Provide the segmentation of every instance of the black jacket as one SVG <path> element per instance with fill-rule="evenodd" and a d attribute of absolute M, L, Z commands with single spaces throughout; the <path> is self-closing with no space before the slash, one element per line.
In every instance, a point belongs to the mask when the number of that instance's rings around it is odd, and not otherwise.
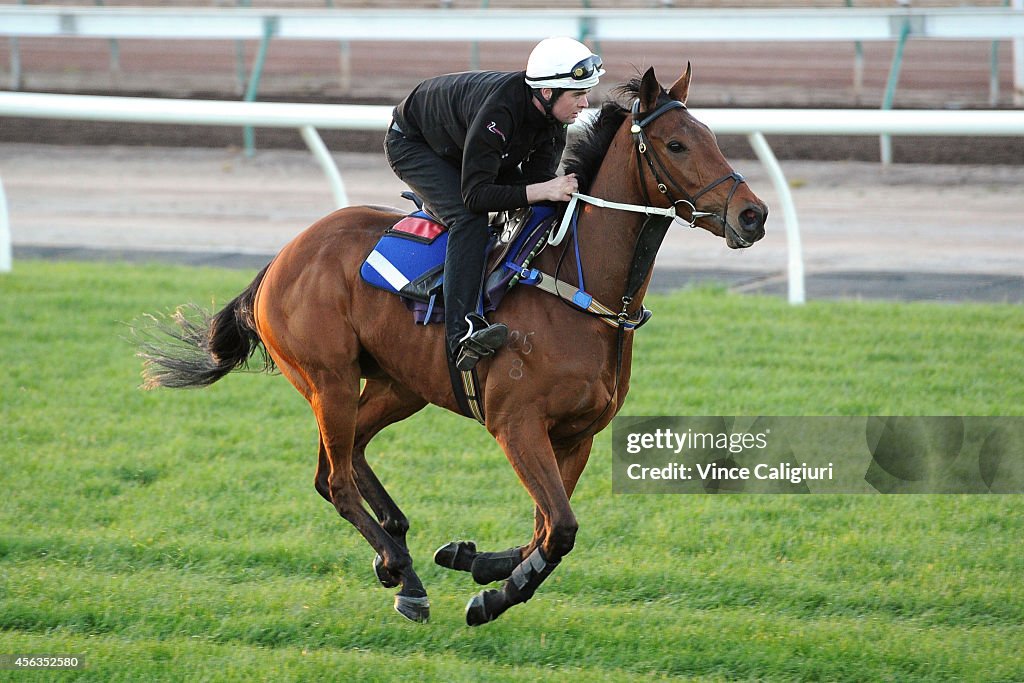
<path fill-rule="evenodd" d="M 527 205 L 525 185 L 554 179 L 566 140 L 566 126 L 542 114 L 533 104 L 531 89 L 524 83 L 525 72 L 504 72 L 480 71 L 445 75 L 422 82 L 395 109 L 395 121 L 407 138 L 423 141 L 444 160 L 461 169 L 463 201 L 474 212 L 500 211 L 518 208 Z"/>

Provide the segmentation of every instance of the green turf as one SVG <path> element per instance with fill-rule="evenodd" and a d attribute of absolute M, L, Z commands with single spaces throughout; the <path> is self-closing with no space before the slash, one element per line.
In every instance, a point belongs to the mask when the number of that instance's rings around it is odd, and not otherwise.
<path fill-rule="evenodd" d="M 601 435 L 573 502 L 581 527 L 575 549 L 531 602 L 478 629 L 463 625 L 463 604 L 478 589 L 467 575 L 447 573 L 429 562 L 432 549 L 451 538 L 472 538 L 495 550 L 525 541 L 532 530 L 532 506 L 499 449 L 476 423 L 431 408 L 380 435 L 370 447 L 371 462 L 412 521 L 411 548 L 433 604 L 430 625 L 408 624 L 391 609 L 392 593 L 374 584 L 369 546 L 313 491 L 317 429 L 306 404 L 282 377 L 238 373 L 205 390 L 139 392 L 139 366 L 125 325 L 145 312 L 165 311 L 185 301 L 222 304 L 246 286 L 253 273 L 172 267 L 18 261 L 14 273 L 0 277 L 0 458 L 5 492 L 0 511 L 0 654 L 84 654 L 87 668 L 53 675 L 0 672 L 0 679 L 120 681 L 195 680 L 621 680 L 1024 681 L 1023 499 L 1015 496 L 612 496 L 609 433 Z M 638 334 L 632 388 L 624 414 L 806 415 L 909 414 L 1020 415 L 1024 406 L 1024 307 L 1006 305 L 941 305 L 815 302 L 794 309 L 781 301 L 704 289 L 648 299 L 656 319 Z"/>

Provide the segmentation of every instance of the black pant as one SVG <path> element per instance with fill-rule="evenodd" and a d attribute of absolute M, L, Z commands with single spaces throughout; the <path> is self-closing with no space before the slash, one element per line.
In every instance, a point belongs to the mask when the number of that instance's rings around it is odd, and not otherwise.
<path fill-rule="evenodd" d="M 423 199 L 426 209 L 449 228 L 443 289 L 446 333 L 449 349 L 454 352 L 458 342 L 469 330 L 465 317 L 468 313 L 477 312 L 489 237 L 487 214 L 474 213 L 463 203 L 461 187 L 461 170 L 441 158 L 424 142 L 409 138 L 394 130 L 389 130 L 385 139 L 385 153 L 390 165 L 398 177 Z"/>

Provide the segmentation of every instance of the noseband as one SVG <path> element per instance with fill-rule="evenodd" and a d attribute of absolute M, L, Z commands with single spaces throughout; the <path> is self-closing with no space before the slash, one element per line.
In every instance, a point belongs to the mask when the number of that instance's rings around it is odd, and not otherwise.
<path fill-rule="evenodd" d="M 677 100 L 671 100 L 658 107 L 652 112 L 641 118 L 639 97 L 632 104 L 632 123 L 630 131 L 636 142 L 637 164 L 638 170 L 641 175 L 641 185 L 646 201 L 650 203 L 647 187 L 642 178 L 643 170 L 640 160 L 645 161 L 657 185 L 658 190 L 667 197 L 674 207 L 683 204 L 687 205 L 691 214 L 690 227 L 695 227 L 695 222 L 701 218 L 714 218 L 721 222 L 724 230 L 727 226 L 727 218 L 728 206 L 740 184 L 745 183 L 745 178 L 735 171 L 712 182 L 691 196 L 673 179 L 659 157 L 651 150 L 644 132 L 644 128 L 665 113 L 676 108 L 685 108 L 684 104 Z M 721 214 L 697 210 L 696 205 L 699 198 L 728 180 L 733 180 Z M 674 191 L 670 193 L 667 181 Z M 681 199 L 674 198 L 681 195 Z"/>

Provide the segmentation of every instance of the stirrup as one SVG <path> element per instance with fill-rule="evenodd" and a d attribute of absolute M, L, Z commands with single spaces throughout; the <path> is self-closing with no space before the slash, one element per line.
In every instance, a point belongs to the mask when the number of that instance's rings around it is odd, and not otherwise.
<path fill-rule="evenodd" d="M 481 359 L 492 355 L 507 342 L 508 334 L 508 327 L 502 323 L 488 323 L 482 316 L 472 313 L 467 315 L 465 319 L 469 325 L 469 331 L 460 340 L 456 349 L 456 368 L 461 371 L 471 371 Z"/>

